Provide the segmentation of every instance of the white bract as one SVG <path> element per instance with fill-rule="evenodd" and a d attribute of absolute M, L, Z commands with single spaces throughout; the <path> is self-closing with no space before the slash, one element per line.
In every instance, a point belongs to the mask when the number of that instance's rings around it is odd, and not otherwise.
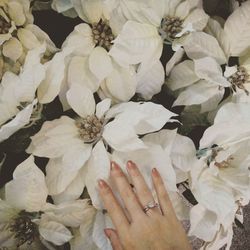
<path fill-rule="evenodd" d="M 18 165 L 13 174 L 13 180 L 9 182 L 5 185 L 5 200 L 0 200 L 0 228 L 1 226 L 0 243 L 1 247 L 27 249 L 31 246 L 34 249 L 44 249 L 43 244 L 48 247 L 51 243 L 55 245 L 61 245 L 71 240 L 73 236 L 67 227 L 71 227 L 75 228 L 79 227 L 83 220 L 85 215 L 85 212 L 89 206 L 87 200 L 80 200 L 69 203 L 63 203 L 57 206 L 47 203 L 46 203 L 48 192 L 43 172 L 34 164 L 34 158 L 31 156 L 19 165 Z"/>
<path fill-rule="evenodd" d="M 229 248 L 231 244 L 232 234 L 232 227 L 234 220 L 241 208 L 249 203 L 250 199 L 250 173 L 249 169 L 250 163 L 250 159 L 248 150 L 250 145 L 250 121 L 249 110 L 250 104 L 246 103 L 237 103 L 239 104 L 227 103 L 218 112 L 215 118 L 214 124 L 206 130 L 200 142 L 200 149 L 198 154 L 200 158 L 201 164 L 191 170 L 191 176 L 190 185 L 193 193 L 199 204 L 192 209 L 191 214 L 191 233 L 207 241 L 212 241 L 211 246 L 218 243 L 222 247 L 226 242 Z M 237 128 L 240 123 L 240 129 Z M 216 240 L 213 237 L 218 236 Z"/>
<path fill-rule="evenodd" d="M 46 48 L 45 44 L 28 52 L 25 63 L 19 75 L 15 75 L 14 73 L 10 72 L 5 73 L 0 85 L 0 142 L 6 139 L 17 131 L 25 126 L 30 123 L 34 122 L 40 118 L 42 106 L 38 102 L 36 96 L 36 92 L 37 88 L 44 78 L 45 76 L 45 70 L 43 66 L 40 62 Z"/>
<path fill-rule="evenodd" d="M 108 179 L 110 166 L 108 151 L 108 146 L 115 150 L 122 152 L 126 152 L 146 148 L 146 146 L 138 136 L 160 130 L 175 114 L 167 110 L 163 106 L 151 103 L 123 103 L 110 108 L 111 101 L 106 99 L 96 105 L 91 91 L 80 85 L 74 85 L 67 94 L 67 98 L 70 105 L 79 116 L 74 119 L 64 116 L 59 119 L 49 122 L 44 123 L 42 128 L 32 139 L 28 152 L 38 156 L 50 158 L 46 171 L 47 173 L 47 183 L 50 195 L 65 195 L 66 199 L 72 198 L 72 195 L 79 196 L 85 184 L 95 207 L 99 208 L 101 207 L 96 188 L 98 178 Z"/>

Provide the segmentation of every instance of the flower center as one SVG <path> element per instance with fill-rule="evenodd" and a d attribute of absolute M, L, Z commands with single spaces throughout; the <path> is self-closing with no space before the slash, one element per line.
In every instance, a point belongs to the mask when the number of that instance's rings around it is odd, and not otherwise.
<path fill-rule="evenodd" d="M 85 118 L 81 118 L 77 120 L 76 121 L 76 125 L 78 129 L 80 137 L 85 143 L 92 143 L 98 141 L 101 136 L 104 123 L 104 120 L 102 119 L 97 118 L 95 115 L 89 115 Z"/>
<path fill-rule="evenodd" d="M 92 25 L 92 29 L 93 39 L 96 46 L 100 46 L 109 51 L 112 45 L 112 41 L 114 40 L 114 36 L 110 27 L 108 23 L 102 20 L 100 20 L 98 24 L 94 24 Z"/>
<path fill-rule="evenodd" d="M 249 94 L 248 90 L 246 90 L 244 84 L 248 82 L 249 82 L 250 77 L 245 68 L 241 66 L 239 66 L 236 72 L 228 78 L 228 80 L 232 85 L 233 90 L 236 91 L 236 88 L 243 89 L 248 96 Z"/>
<path fill-rule="evenodd" d="M 215 162 L 215 166 L 221 169 L 224 168 L 229 168 L 231 163 L 230 163 L 234 158 L 231 156 L 229 157 L 225 160 L 221 162 Z"/>
<path fill-rule="evenodd" d="M 1 15 L 0 18 L 0 34 L 6 34 L 8 33 L 10 28 L 11 28 L 11 23 L 7 22 Z"/>
<path fill-rule="evenodd" d="M 10 223 L 9 228 L 10 232 L 14 233 L 16 235 L 14 236 L 17 241 L 17 247 L 19 247 L 24 244 L 26 243 L 30 246 L 33 242 L 39 235 L 38 229 L 36 224 L 32 222 L 30 217 L 29 217 L 28 213 L 21 211 L 18 216 Z"/>
<path fill-rule="evenodd" d="M 168 16 L 164 18 L 163 17 L 161 24 L 160 32 L 164 40 L 166 39 L 167 40 L 171 41 L 175 39 L 177 34 L 181 32 L 183 28 L 182 23 L 183 25 L 183 20 L 178 17 L 174 17 Z"/>

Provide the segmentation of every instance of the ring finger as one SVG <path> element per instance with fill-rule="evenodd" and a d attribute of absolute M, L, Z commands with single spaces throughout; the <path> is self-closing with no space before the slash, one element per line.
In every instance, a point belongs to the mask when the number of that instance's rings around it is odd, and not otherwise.
<path fill-rule="evenodd" d="M 127 169 L 130 176 L 132 180 L 138 198 L 140 203 L 141 203 L 142 207 L 144 207 L 148 204 L 153 202 L 154 200 L 153 196 L 147 184 L 146 183 L 144 178 L 139 170 L 137 166 L 134 162 L 130 161 L 128 161 L 127 165 Z M 156 207 L 155 208 L 151 208 L 146 212 L 149 216 L 152 213 L 156 213 L 161 214 L 160 208 Z"/>

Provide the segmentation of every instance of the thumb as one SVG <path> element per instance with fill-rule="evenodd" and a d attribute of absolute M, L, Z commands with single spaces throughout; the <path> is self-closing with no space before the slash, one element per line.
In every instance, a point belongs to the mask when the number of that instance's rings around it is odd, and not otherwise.
<path fill-rule="evenodd" d="M 116 230 L 109 228 L 105 229 L 104 230 L 105 234 L 109 239 L 111 243 L 113 250 L 123 250 L 123 248 L 120 242 L 119 237 L 116 231 Z"/>

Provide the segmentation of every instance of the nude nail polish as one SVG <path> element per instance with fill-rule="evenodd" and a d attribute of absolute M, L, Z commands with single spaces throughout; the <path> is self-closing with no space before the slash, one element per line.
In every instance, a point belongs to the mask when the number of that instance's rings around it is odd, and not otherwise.
<path fill-rule="evenodd" d="M 135 165 L 131 160 L 127 162 L 127 168 L 132 170 L 135 169 Z"/>
<path fill-rule="evenodd" d="M 155 168 L 152 169 L 152 174 L 157 177 L 159 176 L 159 173 L 157 169 Z"/>
<path fill-rule="evenodd" d="M 107 186 L 104 180 L 100 179 L 98 181 L 98 185 L 101 189 L 106 187 Z"/>

